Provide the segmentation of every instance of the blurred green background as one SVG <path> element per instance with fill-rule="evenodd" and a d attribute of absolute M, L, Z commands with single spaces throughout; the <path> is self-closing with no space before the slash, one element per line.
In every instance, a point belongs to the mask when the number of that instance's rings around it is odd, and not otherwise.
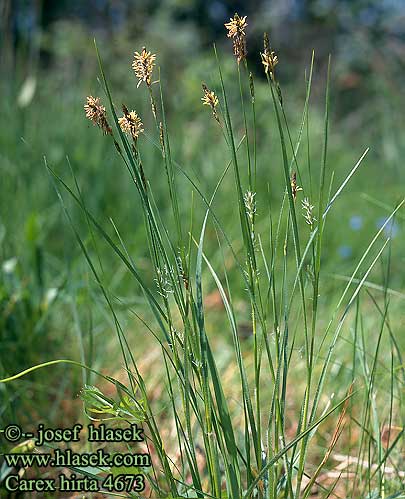
<path fill-rule="evenodd" d="M 324 94 L 328 56 L 332 53 L 331 102 L 331 131 L 328 171 L 335 173 L 334 191 L 367 147 L 371 148 L 367 158 L 331 216 L 333 221 L 325 237 L 325 266 L 330 273 L 347 274 L 366 243 L 404 194 L 405 133 L 404 126 L 405 3 L 399 0 L 350 1 L 318 0 L 281 0 L 226 2 L 218 0 L 92 0 L 86 1 L 2 0 L 0 4 L 1 24 L 0 67 L 0 378 L 6 377 L 38 363 L 57 358 L 72 358 L 109 372 L 120 369 L 111 326 L 81 252 L 67 223 L 43 161 L 45 156 L 49 165 L 72 185 L 67 157 L 76 173 L 89 210 L 108 228 L 112 216 L 140 269 L 148 272 L 142 220 L 133 187 L 111 144 L 84 117 L 83 105 L 86 95 L 102 95 L 93 38 L 97 41 L 118 108 L 122 102 L 142 116 L 146 129 L 153 129 L 147 93 L 144 88 L 136 89 L 136 80 L 130 66 L 134 51 L 145 47 L 157 54 L 164 89 L 174 157 L 210 194 L 228 159 L 226 147 L 201 102 L 201 81 L 218 88 L 213 42 L 217 43 L 231 97 L 238 106 L 234 59 L 223 25 L 235 12 L 248 16 L 248 61 L 256 79 L 257 100 L 267 93 L 260 59 L 263 31 L 267 31 L 279 58 L 278 74 L 294 134 L 301 116 L 305 94 L 305 73 L 315 50 L 315 69 L 310 118 L 314 165 L 320 162 Z M 74 368 L 54 367 L 0 387 L 0 426 L 8 422 L 49 421 L 62 427 L 73 420 L 81 406 L 75 399 L 87 375 Z M 282 172 L 272 110 L 268 104 L 258 107 L 259 178 L 263 197 L 268 191 L 275 200 L 282 199 Z M 122 321 L 131 329 L 126 307 L 133 306 L 142 311 L 142 299 L 120 266 L 101 246 L 109 286 L 122 300 Z M 393 238 L 391 287 L 404 292 L 404 224 L 398 216 L 386 230 Z M 145 141 L 142 149 L 146 173 L 154 187 L 154 196 L 164 212 L 167 195 L 161 161 L 154 147 Z M 233 190 L 231 181 L 225 181 L 215 208 L 225 225 L 232 225 L 234 207 L 221 201 Z M 189 214 L 190 187 L 181 176 L 178 181 L 184 195 L 184 214 Z M 74 206 L 68 206 L 74 221 L 87 234 L 85 223 Z M 210 233 L 207 241 L 215 246 L 215 233 Z M 195 213 L 202 213 L 203 206 L 198 200 Z M 238 228 L 230 228 L 231 238 Z"/>

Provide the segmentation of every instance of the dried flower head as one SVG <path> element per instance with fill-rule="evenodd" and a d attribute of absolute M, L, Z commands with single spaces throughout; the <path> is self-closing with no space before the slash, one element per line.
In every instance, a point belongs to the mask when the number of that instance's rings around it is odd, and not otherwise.
<path fill-rule="evenodd" d="M 266 74 L 270 74 L 270 75 L 273 80 L 274 76 L 274 69 L 275 67 L 278 63 L 278 58 L 274 51 L 269 51 L 271 52 L 267 52 L 261 53 L 262 64 L 263 64 L 265 71 Z"/>
<path fill-rule="evenodd" d="M 295 170 L 292 174 L 291 179 L 291 188 L 294 201 L 296 200 L 297 194 L 298 191 L 302 191 L 303 189 L 299 186 L 297 184 L 296 178 L 296 174 Z"/>
<path fill-rule="evenodd" d="M 132 67 L 134 71 L 136 76 L 139 80 L 137 86 L 138 88 L 142 82 L 145 82 L 148 87 L 152 84 L 152 75 L 153 69 L 155 65 L 156 55 L 148 52 L 144 46 L 141 53 L 135 51 Z"/>
<path fill-rule="evenodd" d="M 100 104 L 100 98 L 91 96 L 86 97 L 86 103 L 84 106 L 86 117 L 93 122 L 93 124 L 98 126 L 102 129 L 104 134 L 108 134 L 112 135 L 112 130 L 108 123 L 106 115 L 106 111 L 105 107 Z"/>
<path fill-rule="evenodd" d="M 265 73 L 270 75 L 270 76 L 274 81 L 274 75 L 275 67 L 278 63 L 278 58 L 274 51 L 271 49 L 269 41 L 268 34 L 264 32 L 264 51 L 261 55 L 262 63 L 265 69 Z"/>
<path fill-rule="evenodd" d="M 133 140 L 136 141 L 140 133 L 144 131 L 143 124 L 141 120 L 135 111 L 131 111 L 129 112 L 127 108 L 123 105 L 124 116 L 118 120 L 120 126 L 123 132 L 127 133 L 128 135 L 132 136 Z"/>
<path fill-rule="evenodd" d="M 203 92 L 204 94 L 202 98 L 201 99 L 203 103 L 203 105 L 207 105 L 211 107 L 211 110 L 214 117 L 217 121 L 219 124 L 219 118 L 217 113 L 216 108 L 217 107 L 219 102 L 218 98 L 214 92 L 214 91 L 209 90 L 209 88 L 204 84 L 206 83 L 202 83 Z"/>
<path fill-rule="evenodd" d="M 245 29 L 247 26 L 247 21 L 246 23 L 247 16 L 240 17 L 236 12 L 234 17 L 230 18 L 230 22 L 224 24 L 228 31 L 227 36 L 232 39 L 233 43 L 233 51 L 238 63 L 245 59 L 247 55 L 246 44 L 246 34 Z"/>
<path fill-rule="evenodd" d="M 316 219 L 313 214 L 313 211 L 314 207 L 310 202 L 308 198 L 304 198 L 302 201 L 302 205 L 303 215 L 305 220 L 307 224 L 311 226 L 311 230 Z"/>
<path fill-rule="evenodd" d="M 226 29 L 227 27 L 228 32 L 227 36 L 230 38 L 235 38 L 241 36 L 246 36 L 245 29 L 248 25 L 246 21 L 247 17 L 247 16 L 242 17 L 242 19 L 236 12 L 234 16 L 235 17 L 231 18 L 230 17 L 230 22 L 226 23 L 225 24 Z"/>

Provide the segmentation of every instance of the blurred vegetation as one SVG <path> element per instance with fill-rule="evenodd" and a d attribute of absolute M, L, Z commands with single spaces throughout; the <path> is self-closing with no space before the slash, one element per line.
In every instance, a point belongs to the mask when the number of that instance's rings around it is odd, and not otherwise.
<path fill-rule="evenodd" d="M 353 180 L 326 234 L 325 251 L 331 273 L 344 274 L 364 248 L 364 236 L 373 232 L 403 195 L 404 175 L 402 160 L 405 154 L 403 65 L 405 49 L 405 7 L 398 1 L 273 1 L 231 2 L 179 0 L 153 1 L 41 1 L 3 0 L 1 7 L 0 112 L 3 123 L 0 130 L 0 243 L 1 265 L 0 288 L 0 377 L 11 375 L 34 364 L 55 358 L 93 359 L 99 369 L 112 361 L 105 353 L 110 346 L 110 323 L 106 323 L 97 293 L 85 292 L 90 279 L 81 253 L 64 220 L 59 201 L 44 166 L 44 160 L 72 185 L 67 159 L 68 155 L 91 212 L 106 223 L 110 216 L 129 240 L 125 241 L 142 270 L 144 251 L 142 218 L 129 181 L 109 143 L 84 118 L 83 107 L 85 96 L 102 94 L 96 79 L 98 71 L 93 42 L 96 37 L 117 100 L 138 111 L 147 127 L 152 128 L 147 92 L 137 87 L 130 65 L 134 51 L 145 45 L 157 54 L 163 80 L 174 158 L 211 193 L 228 156 L 206 110 L 201 105 L 201 81 L 217 89 L 211 43 L 217 42 L 226 75 L 233 75 L 234 63 L 222 24 L 236 11 L 248 15 L 248 46 L 250 67 L 257 75 L 257 94 L 265 92 L 259 54 L 263 30 L 269 32 L 280 59 L 279 71 L 291 123 L 298 125 L 305 95 L 305 74 L 314 48 L 316 63 L 313 92 L 315 107 L 309 116 L 313 143 L 321 142 L 322 110 L 316 107 L 323 99 L 327 57 L 332 52 L 332 123 L 328 169 L 335 172 L 334 186 L 338 185 L 368 145 L 372 148 L 362 168 L 368 170 Z M 43 420 L 56 415 L 48 409 L 77 394 L 83 381 L 79 374 L 58 366 L 55 371 L 54 393 L 44 386 L 49 374 L 41 373 L 18 383 L 21 390 L 11 393 L 1 384 L 0 396 L 9 401 L 0 415 L 6 421 L 32 419 L 33 398 Z M 273 148 L 275 131 L 272 109 L 258 109 L 260 192 L 279 200 L 282 195 L 280 153 Z M 397 217 L 390 229 L 396 241 L 392 251 L 392 287 L 399 291 L 404 289 L 403 221 Z M 150 143 L 143 153 L 148 177 L 154 180 L 156 198 L 163 204 L 166 194 L 158 153 Z M 119 296 L 125 293 L 134 304 L 141 300 L 139 290 L 127 288 L 124 269 L 106 264 L 106 275 Z M 217 201 L 216 209 L 223 220 L 232 220 L 234 207 Z M 71 206 L 74 222 L 87 227 Z M 232 187 L 229 182 L 223 185 L 223 200 Z M 229 90 L 237 103 L 237 82 Z M 215 242 L 215 233 L 207 233 L 207 239 Z M 179 185 L 185 185 L 184 178 L 178 177 Z M 196 206 L 197 216 L 204 206 Z"/>

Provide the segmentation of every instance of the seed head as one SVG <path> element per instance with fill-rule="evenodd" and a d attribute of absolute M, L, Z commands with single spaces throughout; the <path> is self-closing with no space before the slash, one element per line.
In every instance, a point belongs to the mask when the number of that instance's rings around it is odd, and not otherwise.
<path fill-rule="evenodd" d="M 105 107 L 100 104 L 100 98 L 91 96 L 86 97 L 86 103 L 84 106 L 86 117 L 93 122 L 93 124 L 98 126 L 102 129 L 104 134 L 108 134 L 112 135 L 112 130 L 108 123 L 106 115 L 106 111 Z"/>
<path fill-rule="evenodd" d="M 245 29 L 247 26 L 246 20 L 247 16 L 240 17 L 236 12 L 234 17 L 230 18 L 230 22 L 224 24 L 228 31 L 227 36 L 232 39 L 233 43 L 233 51 L 239 65 L 242 60 L 245 60 L 247 55 L 246 42 L 246 36 Z"/>
<path fill-rule="evenodd" d="M 118 120 L 120 126 L 123 132 L 128 134 L 128 135 L 132 136 L 133 140 L 136 141 L 140 133 L 144 131 L 143 124 L 141 120 L 135 111 L 131 111 L 129 112 L 127 108 L 123 105 L 124 116 Z"/>
<path fill-rule="evenodd" d="M 219 103 L 218 98 L 214 92 L 215 91 L 210 91 L 207 86 L 203 83 L 202 85 L 204 93 L 204 97 L 200 100 L 202 100 L 204 105 L 208 105 L 212 108 L 215 108 L 218 104 Z"/>
<path fill-rule="evenodd" d="M 249 84 L 250 92 L 252 103 L 254 103 L 255 99 L 255 95 L 254 82 L 253 75 L 251 71 L 249 74 Z"/>
<path fill-rule="evenodd" d="M 296 178 L 296 174 L 295 170 L 292 174 L 291 181 L 291 188 L 294 201 L 296 200 L 297 194 L 298 191 L 302 191 L 303 189 L 299 186 L 297 184 Z"/>
<path fill-rule="evenodd" d="M 228 32 L 227 36 L 230 38 L 234 38 L 242 36 L 246 36 L 245 29 L 248 25 L 246 21 L 247 17 L 247 16 L 242 17 L 242 19 L 236 12 L 234 16 L 235 17 L 231 18 L 230 17 L 230 22 L 224 24 L 228 31 Z"/>
<path fill-rule="evenodd" d="M 269 51 L 271 52 L 267 52 L 261 53 L 262 64 L 263 64 L 265 71 L 266 74 L 270 74 L 271 78 L 274 79 L 274 69 L 275 67 L 278 63 L 278 58 L 274 51 Z"/>
<path fill-rule="evenodd" d="M 160 144 L 162 152 L 162 155 L 164 158 L 165 154 L 165 147 L 164 134 L 164 130 L 162 122 L 160 122 L 159 125 L 159 134 Z"/>
<path fill-rule="evenodd" d="M 278 63 L 278 58 L 274 51 L 271 49 L 269 41 L 268 34 L 264 32 L 264 51 L 261 55 L 262 63 L 265 69 L 265 73 L 270 75 L 270 76 L 274 81 L 274 73 L 275 67 Z"/>
<path fill-rule="evenodd" d="M 150 87 L 152 83 L 152 75 L 153 69 L 155 65 L 156 55 L 148 52 L 144 46 L 141 53 L 135 51 L 132 67 L 134 71 L 136 76 L 139 80 L 137 86 L 138 88 L 142 82 L 145 82 L 148 87 Z"/>
<path fill-rule="evenodd" d="M 219 118 L 217 113 L 216 108 L 219 102 L 218 98 L 214 92 L 214 91 L 209 90 L 205 83 L 202 83 L 203 93 L 204 94 L 202 98 L 201 99 L 203 103 L 203 105 L 207 105 L 211 107 L 211 110 L 214 117 L 219 124 Z"/>
<path fill-rule="evenodd" d="M 263 38 L 264 50 L 266 52 L 270 51 L 270 46 L 269 37 L 267 32 L 264 32 Z"/>
<path fill-rule="evenodd" d="M 247 191 L 244 195 L 244 202 L 246 210 L 246 212 L 250 220 L 252 221 L 256 212 L 256 201 L 255 199 L 256 193 L 249 191 Z"/>

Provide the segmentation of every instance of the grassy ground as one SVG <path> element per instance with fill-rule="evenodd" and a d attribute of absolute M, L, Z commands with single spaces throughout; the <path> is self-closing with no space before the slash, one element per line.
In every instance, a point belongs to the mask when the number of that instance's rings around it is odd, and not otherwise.
<path fill-rule="evenodd" d="M 79 400 L 72 401 L 83 385 L 98 385 L 107 396 L 103 409 L 114 399 L 130 411 L 121 419 L 145 423 L 156 473 L 147 486 L 160 496 L 167 492 L 192 497 L 201 490 L 215 497 L 318 497 L 402 497 L 404 477 L 403 336 L 403 208 L 390 217 L 403 198 L 403 175 L 399 161 L 404 147 L 397 95 L 389 93 L 389 83 L 375 74 L 377 91 L 370 108 L 354 109 L 341 117 L 333 67 L 325 121 L 323 103 L 327 75 L 315 69 L 314 99 L 307 113 L 304 99 L 310 94 L 305 77 L 283 88 L 283 101 L 279 99 L 277 79 L 256 76 L 254 110 L 251 105 L 248 74 L 241 63 L 242 108 L 237 68 L 229 53 L 220 52 L 225 93 L 214 57 L 201 57 L 173 76 L 163 65 L 161 80 L 167 106 L 167 123 L 162 112 L 158 84 L 152 85 L 164 142 L 155 126 L 147 84 L 138 89 L 127 60 L 103 67 L 111 84 L 116 112 L 121 117 L 121 101 L 141 115 L 146 131 L 133 143 L 116 129 L 102 78 L 97 84 L 95 57 L 81 71 L 55 68 L 53 74 L 38 72 L 34 98 L 27 104 L 11 82 L 3 82 L 2 113 L 8 126 L 1 129 L 1 341 L 0 378 L 5 378 L 36 364 L 59 358 L 70 358 L 120 381 L 112 386 L 100 377 L 70 365 L 55 365 L 0 386 L 2 427 L 11 421 L 31 426 L 37 421 L 65 427 L 84 418 Z M 84 119 L 84 97 L 90 94 L 101 96 L 125 164 L 110 139 Z M 201 100 L 201 80 L 219 95 L 219 125 Z M 313 205 L 311 225 L 305 222 L 302 202 L 307 197 Z M 92 389 L 83 394 L 89 412 L 97 407 Z M 371 147 L 351 178 L 349 174 L 367 147 Z M 223 173 L 224 177 L 207 212 L 209 201 Z M 58 199 L 55 188 L 62 193 L 65 205 Z M 49 384 L 49 371 L 56 379 Z"/>

